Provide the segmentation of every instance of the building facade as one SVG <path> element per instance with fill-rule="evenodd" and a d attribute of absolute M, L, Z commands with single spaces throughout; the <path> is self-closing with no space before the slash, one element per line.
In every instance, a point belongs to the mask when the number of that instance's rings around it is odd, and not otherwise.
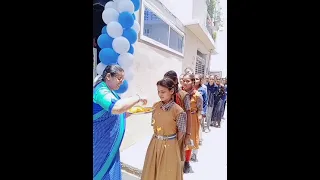
<path fill-rule="evenodd" d="M 139 94 L 148 97 L 150 103 L 158 101 L 156 85 L 157 81 L 163 78 L 164 73 L 170 70 L 174 70 L 180 75 L 186 67 L 192 68 L 197 73 L 202 73 L 206 74 L 209 71 L 211 55 L 215 48 L 212 33 L 209 32 L 212 25 L 208 21 L 207 5 L 206 0 L 141 0 L 141 7 L 139 11 L 135 13 L 136 19 L 139 23 L 141 27 L 138 37 L 138 41 L 134 44 L 134 61 L 133 68 L 134 76 L 133 80 L 129 82 L 129 90 L 121 96 L 125 97 L 135 94 Z"/>

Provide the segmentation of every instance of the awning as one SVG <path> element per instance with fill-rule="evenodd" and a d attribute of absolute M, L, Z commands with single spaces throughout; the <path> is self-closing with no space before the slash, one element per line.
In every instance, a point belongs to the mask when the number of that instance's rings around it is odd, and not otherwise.
<path fill-rule="evenodd" d="M 186 23 L 185 26 L 186 27 L 191 31 L 202 41 L 206 48 L 208 48 L 210 50 L 214 50 L 215 48 L 215 46 L 214 41 L 212 37 L 209 33 L 207 29 L 201 25 L 199 21 L 195 20 L 194 21 L 190 23 Z"/>

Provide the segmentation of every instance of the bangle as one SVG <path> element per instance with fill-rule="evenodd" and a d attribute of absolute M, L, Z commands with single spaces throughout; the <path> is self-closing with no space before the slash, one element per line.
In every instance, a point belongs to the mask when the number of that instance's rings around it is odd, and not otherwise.
<path fill-rule="evenodd" d="M 139 99 L 138 98 L 138 103 L 140 101 L 140 97 L 137 93 L 136 95 L 137 95 Z"/>

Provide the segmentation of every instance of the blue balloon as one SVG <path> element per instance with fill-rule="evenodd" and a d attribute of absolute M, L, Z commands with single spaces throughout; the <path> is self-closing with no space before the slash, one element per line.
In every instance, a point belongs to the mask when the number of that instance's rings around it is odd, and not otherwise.
<path fill-rule="evenodd" d="M 135 11 L 139 10 L 140 6 L 140 0 L 131 0 L 134 5 L 134 11 Z"/>
<path fill-rule="evenodd" d="M 132 15 L 134 20 L 136 20 L 136 17 L 134 13 Z"/>
<path fill-rule="evenodd" d="M 127 80 L 124 80 L 123 84 L 122 84 L 118 90 L 115 90 L 115 92 L 121 94 L 127 91 L 128 89 L 128 84 Z"/>
<path fill-rule="evenodd" d="M 113 49 L 109 48 L 106 48 L 102 49 L 99 53 L 99 58 L 102 63 L 106 65 L 113 64 L 117 63 L 117 59 L 119 55 L 119 54 L 116 53 Z"/>
<path fill-rule="evenodd" d="M 107 33 L 106 26 L 104 26 L 101 31 L 101 34 L 106 34 Z"/>
<path fill-rule="evenodd" d="M 123 35 L 122 36 L 126 38 L 130 43 L 130 44 L 134 44 L 137 40 L 137 33 L 131 28 L 127 28 L 129 29 L 125 29 L 123 32 Z"/>
<path fill-rule="evenodd" d="M 128 12 L 123 12 L 119 14 L 118 20 L 122 27 L 125 28 L 131 28 L 133 26 L 134 22 L 134 20 L 133 15 Z"/>
<path fill-rule="evenodd" d="M 134 54 L 134 48 L 131 44 L 130 46 L 130 50 L 129 48 L 128 53 Z"/>
<path fill-rule="evenodd" d="M 112 46 L 113 38 L 111 37 L 107 34 L 101 34 L 98 38 L 97 42 L 99 46 L 101 49 L 106 48 L 112 48 Z"/>

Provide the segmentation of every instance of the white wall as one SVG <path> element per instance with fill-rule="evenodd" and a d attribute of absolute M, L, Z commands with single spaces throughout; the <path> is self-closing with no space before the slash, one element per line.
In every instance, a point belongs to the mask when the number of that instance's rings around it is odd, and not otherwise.
<path fill-rule="evenodd" d="M 166 8 L 170 11 L 183 23 L 188 23 L 195 19 L 199 20 L 204 26 L 206 21 L 207 15 L 207 9 L 206 0 L 159 0 L 162 4 L 166 6 Z"/>
<path fill-rule="evenodd" d="M 182 66 L 182 69 L 184 69 L 188 67 L 190 67 L 195 70 L 196 60 L 197 54 L 197 50 L 204 54 L 208 54 L 209 53 L 208 49 L 206 49 L 203 43 L 188 29 L 187 28 L 185 32 L 186 36 L 185 41 L 184 58 Z"/>
<path fill-rule="evenodd" d="M 192 16 L 193 0 L 159 0 L 168 10 L 180 20 L 183 24 L 191 21 L 192 20 Z"/>
<path fill-rule="evenodd" d="M 136 42 L 134 46 L 135 48 L 133 68 L 134 75 L 133 80 L 129 82 L 129 88 L 127 92 L 122 95 L 122 97 L 126 97 L 137 94 L 147 97 L 149 102 L 148 105 L 152 106 L 155 102 L 159 101 L 159 98 L 157 92 L 156 82 L 162 79 L 165 73 L 170 70 L 174 70 L 177 74 L 181 74 L 182 70 L 182 64 L 183 58 L 172 54 L 167 52 L 152 45 L 142 42 Z"/>
<path fill-rule="evenodd" d="M 133 69 L 134 75 L 133 80 L 129 82 L 129 90 L 121 96 L 126 97 L 137 94 L 148 97 L 149 102 L 148 105 L 153 105 L 153 103 L 159 100 L 157 93 L 156 82 L 163 78 L 164 73 L 170 70 L 174 70 L 179 75 L 183 72 L 181 71 L 187 67 L 195 68 L 195 59 L 197 55 L 197 50 L 201 51 L 204 54 L 208 54 L 209 52 L 202 43 L 191 31 L 186 28 L 185 31 L 185 37 L 184 57 L 179 56 L 162 49 L 151 44 L 145 42 L 141 40 L 135 43 L 134 48 L 135 48 Z M 185 20 L 187 21 L 191 20 L 192 13 L 192 0 L 160 0 L 171 12 L 181 20 Z M 136 13 L 137 20 L 139 21 L 139 15 L 140 14 Z M 141 29 L 140 33 L 143 33 L 143 29 Z M 184 4 L 182 9 L 181 4 Z"/>
<path fill-rule="evenodd" d="M 156 82 L 162 78 L 163 78 L 164 73 L 170 70 L 174 70 L 179 76 L 185 68 L 190 67 L 195 70 L 195 59 L 197 55 L 197 50 L 198 50 L 205 54 L 210 53 L 203 44 L 190 30 L 186 29 L 185 50 L 184 57 L 181 57 L 168 52 L 160 48 L 145 42 L 141 41 L 137 42 L 134 46 L 135 50 L 134 57 L 134 61 L 133 68 L 134 76 L 133 80 L 129 82 L 129 90 L 121 96 L 126 97 L 133 95 L 138 94 L 148 97 L 149 103 L 148 105 L 153 105 L 153 103 L 159 100 L 156 87 Z"/>
<path fill-rule="evenodd" d="M 216 51 L 219 53 L 216 55 L 212 55 L 211 59 L 210 70 L 211 71 L 222 71 L 222 77 L 226 77 L 227 75 L 227 0 L 220 0 L 220 5 L 222 9 L 224 16 L 224 26 L 223 31 L 219 31 L 217 34 L 216 45 Z"/>
<path fill-rule="evenodd" d="M 199 20 L 201 25 L 204 27 L 205 27 L 206 23 L 207 16 L 208 12 L 207 14 L 207 9 L 206 0 L 193 0 L 193 10 L 192 15 L 193 13 L 193 19 L 195 19 Z"/>

